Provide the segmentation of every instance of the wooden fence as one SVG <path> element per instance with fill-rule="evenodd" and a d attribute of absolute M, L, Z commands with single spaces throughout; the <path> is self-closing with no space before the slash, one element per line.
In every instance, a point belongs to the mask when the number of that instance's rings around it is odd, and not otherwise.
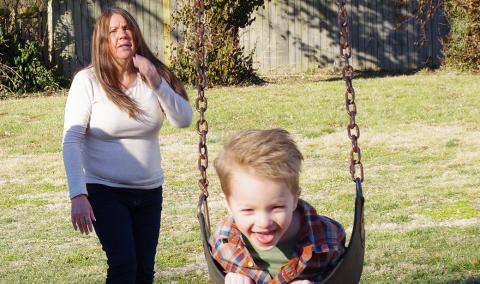
<path fill-rule="evenodd" d="M 90 49 L 91 47 L 91 38 L 96 18 L 100 15 L 103 9 L 114 6 L 123 8 L 129 11 L 137 21 L 147 44 L 155 55 L 168 64 L 169 62 L 171 46 L 171 36 L 170 27 L 172 11 L 176 9 L 176 0 L 128 0 L 114 1 L 92 0 L 50 0 L 48 15 L 49 13 L 48 27 L 50 36 L 49 43 L 51 58 L 50 58 L 53 63 L 58 65 L 66 76 L 71 76 L 79 69 L 89 64 L 91 59 Z"/>
<path fill-rule="evenodd" d="M 266 75 L 277 74 L 287 74 L 313 71 L 319 68 L 334 68 L 339 64 L 338 49 L 337 7 L 334 0 L 271 0 L 255 13 L 256 19 L 251 26 L 241 32 L 241 40 L 246 52 L 254 51 L 254 63 L 259 72 Z M 347 8 L 351 18 L 351 40 L 353 48 L 353 64 L 356 69 L 366 70 L 371 69 L 377 70 L 402 71 L 438 65 L 442 47 L 439 38 L 447 32 L 448 28 L 440 14 L 427 26 L 424 45 L 415 44 L 422 38 L 420 26 L 412 20 L 401 22 L 406 13 L 394 5 L 395 1 L 367 0 L 348 0 Z M 174 32 L 170 32 L 171 18 L 178 5 L 176 0 L 125 0 L 115 1 L 93 0 L 50 0 L 49 9 L 49 41 L 51 60 L 60 65 L 65 75 L 70 76 L 77 70 L 90 62 L 90 40 L 95 19 L 106 6 L 117 6 L 127 9 L 137 19 L 148 45 L 159 58 L 169 64 L 171 47 L 178 39 Z"/>
<path fill-rule="evenodd" d="M 338 29 L 337 22 L 337 9 L 336 0 L 272 0 L 257 12 L 256 19 L 251 26 L 246 29 L 242 35 L 242 42 L 245 49 L 255 51 L 254 61 L 262 73 L 275 74 L 304 72 L 318 68 L 335 68 L 339 63 Z M 369 69 L 378 70 L 403 71 L 430 66 L 438 66 L 442 48 L 439 38 L 449 30 L 442 15 L 439 12 L 426 28 L 425 41 L 423 45 L 416 44 L 423 38 L 420 27 L 413 19 L 404 21 L 407 11 L 396 6 L 394 1 L 368 0 L 352 0 L 347 2 L 347 9 L 350 16 L 351 26 L 350 36 L 353 49 L 353 64 L 356 69 L 365 70 Z"/>

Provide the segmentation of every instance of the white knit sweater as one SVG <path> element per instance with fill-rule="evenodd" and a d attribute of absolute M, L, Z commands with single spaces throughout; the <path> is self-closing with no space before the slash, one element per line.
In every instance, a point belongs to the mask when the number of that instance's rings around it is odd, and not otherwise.
<path fill-rule="evenodd" d="M 188 127 L 192 120 L 192 109 L 189 103 L 179 95 L 163 80 L 157 91 L 152 89 L 138 76 L 134 84 L 125 93 L 134 99 L 145 114 L 140 121 L 131 118 L 108 99 L 105 92 L 97 80 L 92 68 L 79 71 L 74 78 L 68 96 L 65 110 L 63 148 L 63 158 L 68 181 L 70 199 L 81 194 L 87 194 L 86 183 L 99 183 L 114 187 L 145 189 L 152 189 L 161 186 L 164 180 L 161 164 L 161 158 L 159 146 L 159 132 L 165 117 L 175 127 Z"/>

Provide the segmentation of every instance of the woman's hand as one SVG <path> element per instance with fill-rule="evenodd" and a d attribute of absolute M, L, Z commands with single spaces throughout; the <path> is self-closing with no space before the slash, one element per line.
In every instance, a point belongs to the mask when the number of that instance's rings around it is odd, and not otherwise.
<path fill-rule="evenodd" d="M 248 277 L 238 273 L 228 273 L 225 277 L 225 284 L 253 284 L 253 280 Z"/>
<path fill-rule="evenodd" d="M 136 54 L 133 58 L 133 61 L 134 67 L 138 69 L 141 75 L 142 75 L 146 78 L 147 82 L 152 89 L 156 89 L 160 86 L 161 80 L 161 76 L 159 75 L 157 70 L 155 66 L 146 58 L 140 55 Z"/>
<path fill-rule="evenodd" d="M 291 284 L 312 284 L 312 282 L 308 280 L 295 280 L 291 282 L 289 283 Z"/>
<path fill-rule="evenodd" d="M 71 219 L 73 227 L 75 230 L 79 229 L 81 233 L 83 233 L 87 235 L 91 232 L 93 232 L 93 226 L 92 222 L 96 220 L 91 206 L 86 196 L 82 194 L 75 197 L 71 199 Z"/>

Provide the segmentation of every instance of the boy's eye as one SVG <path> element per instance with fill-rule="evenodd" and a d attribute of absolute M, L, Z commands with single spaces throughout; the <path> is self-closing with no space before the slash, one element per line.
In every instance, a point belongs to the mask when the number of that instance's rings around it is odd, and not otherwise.
<path fill-rule="evenodd" d="M 249 214 L 253 212 L 253 209 L 248 208 L 245 208 L 240 210 L 243 214 Z"/>
<path fill-rule="evenodd" d="M 278 210 L 276 211 L 281 210 L 282 210 L 286 207 L 285 206 L 279 205 L 280 206 L 275 206 L 274 205 L 273 210 Z"/>

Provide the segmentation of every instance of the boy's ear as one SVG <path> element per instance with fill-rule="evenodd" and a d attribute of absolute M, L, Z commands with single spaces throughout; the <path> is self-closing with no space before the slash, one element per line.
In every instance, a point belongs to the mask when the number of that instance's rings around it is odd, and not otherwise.
<path fill-rule="evenodd" d="M 298 202 L 301 191 L 301 189 L 299 189 L 298 193 L 294 196 L 295 200 L 294 198 L 294 209 L 295 211 L 298 205 Z"/>

